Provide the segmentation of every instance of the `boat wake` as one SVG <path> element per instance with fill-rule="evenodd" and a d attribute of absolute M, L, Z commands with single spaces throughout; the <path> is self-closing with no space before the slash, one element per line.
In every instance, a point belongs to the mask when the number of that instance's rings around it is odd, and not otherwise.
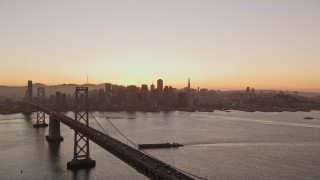
<path fill-rule="evenodd" d="M 185 145 L 185 147 L 226 147 L 251 146 L 320 146 L 320 142 L 246 142 L 244 143 L 239 142 L 235 143 L 220 143 L 202 144 L 195 144 Z"/>

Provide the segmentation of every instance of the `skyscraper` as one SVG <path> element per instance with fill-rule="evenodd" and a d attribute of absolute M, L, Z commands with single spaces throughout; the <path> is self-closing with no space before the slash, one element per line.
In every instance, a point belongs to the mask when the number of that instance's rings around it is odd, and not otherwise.
<path fill-rule="evenodd" d="M 186 95 L 188 107 L 191 107 L 193 104 L 193 96 L 191 92 L 190 82 L 190 78 L 188 78 L 188 83 L 187 94 Z"/>
<path fill-rule="evenodd" d="M 148 91 L 148 85 L 144 84 L 142 84 L 141 87 L 141 91 L 144 91 L 142 90 L 147 91 Z"/>
<path fill-rule="evenodd" d="M 163 93 L 163 80 L 162 79 L 158 79 L 157 82 L 157 87 L 158 95 L 161 97 Z"/>
<path fill-rule="evenodd" d="M 151 89 L 152 93 L 155 89 L 155 87 L 153 83 L 152 84 L 150 87 L 150 91 Z"/>
<path fill-rule="evenodd" d="M 148 107 L 149 96 L 148 85 L 144 84 L 142 84 L 141 87 L 141 93 L 140 91 L 141 97 L 141 104 L 143 108 L 144 108 Z"/>
<path fill-rule="evenodd" d="M 152 107 L 156 107 L 157 105 L 157 93 L 155 87 L 156 86 L 152 83 L 150 86 L 150 88 L 151 94 L 150 92 L 151 105 Z"/>
<path fill-rule="evenodd" d="M 56 106 L 60 106 L 62 104 L 61 93 L 60 91 L 56 91 L 56 96 L 55 94 L 56 100 Z"/>
<path fill-rule="evenodd" d="M 27 91 L 28 95 L 27 99 L 28 101 L 32 101 L 33 97 L 33 92 L 32 88 L 33 90 L 33 85 L 32 80 L 29 80 L 28 83 L 28 90 Z"/>

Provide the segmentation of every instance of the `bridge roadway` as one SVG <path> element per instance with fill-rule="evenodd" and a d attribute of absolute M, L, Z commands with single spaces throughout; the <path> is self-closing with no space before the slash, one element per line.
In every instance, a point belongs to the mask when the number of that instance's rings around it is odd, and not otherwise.
<path fill-rule="evenodd" d="M 61 122 L 73 129 L 77 129 L 80 133 L 89 138 L 90 140 L 120 159 L 127 164 L 134 168 L 140 173 L 151 179 L 161 180 L 164 179 L 176 179 L 187 180 L 194 179 L 181 172 L 180 172 L 164 162 L 161 161 L 127 145 L 97 130 L 87 126 L 85 124 L 77 122 L 71 118 L 67 116 L 46 107 L 38 105 L 39 104 L 28 102 L 23 102 L 23 104 L 29 105 L 52 116 L 52 118 Z"/>

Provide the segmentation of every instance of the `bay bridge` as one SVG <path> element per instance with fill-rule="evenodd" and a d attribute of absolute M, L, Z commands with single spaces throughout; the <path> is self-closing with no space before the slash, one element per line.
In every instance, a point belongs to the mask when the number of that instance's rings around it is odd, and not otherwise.
<path fill-rule="evenodd" d="M 88 87 L 76 87 L 75 94 L 75 120 L 69 117 L 48 107 L 44 103 L 44 88 L 38 88 L 38 98 L 35 102 L 26 97 L 27 101 L 20 102 L 23 105 L 37 109 L 37 121 L 34 128 L 47 127 L 48 125 L 45 121 L 45 114 L 49 114 L 49 135 L 45 137 L 49 143 L 57 141 L 63 141 L 63 138 L 60 133 L 60 122 L 74 130 L 74 148 L 73 159 L 67 163 L 67 168 L 70 169 L 90 168 L 95 166 L 96 162 L 90 158 L 89 140 L 95 143 L 130 166 L 150 179 L 162 180 L 163 179 L 175 179 L 188 180 L 197 178 L 198 179 L 205 179 L 201 177 L 179 169 L 164 162 L 151 155 L 146 152 L 141 150 L 112 124 L 117 131 L 129 142 L 134 146 L 131 146 L 109 135 L 106 131 L 102 132 L 89 126 L 89 113 L 87 105 L 88 99 Z M 109 121 L 106 116 L 104 117 Z"/>

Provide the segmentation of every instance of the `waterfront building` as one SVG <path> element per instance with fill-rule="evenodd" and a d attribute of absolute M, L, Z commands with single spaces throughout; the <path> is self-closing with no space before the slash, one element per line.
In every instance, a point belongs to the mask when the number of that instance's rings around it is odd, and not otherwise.
<path fill-rule="evenodd" d="M 162 79 L 158 79 L 157 82 L 157 86 L 158 96 L 161 97 L 162 97 L 163 93 L 163 80 Z"/>
<path fill-rule="evenodd" d="M 157 107 L 157 91 L 156 93 L 155 85 L 152 83 L 150 87 L 150 92 L 151 90 L 150 95 L 150 106 L 153 107 Z"/>
<path fill-rule="evenodd" d="M 158 105 L 162 105 L 162 104 L 163 98 L 162 100 L 163 92 L 163 80 L 162 79 L 158 79 L 157 82 L 157 103 Z"/>
<path fill-rule="evenodd" d="M 187 107 L 187 93 L 185 92 L 180 92 L 178 95 L 178 106 L 181 107 Z"/>

